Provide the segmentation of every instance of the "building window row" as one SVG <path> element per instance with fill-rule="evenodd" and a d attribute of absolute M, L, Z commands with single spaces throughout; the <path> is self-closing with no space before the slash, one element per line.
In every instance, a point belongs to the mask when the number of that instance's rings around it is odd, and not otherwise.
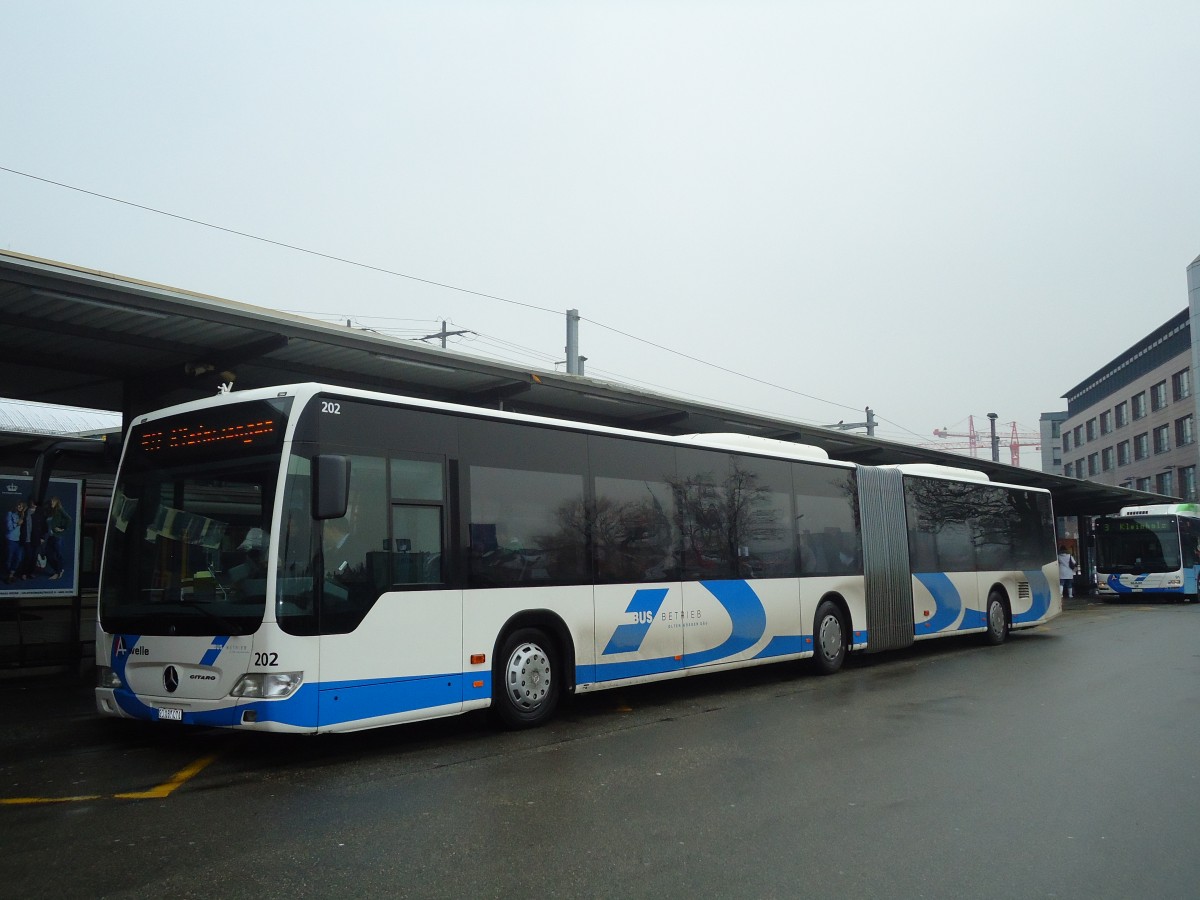
<path fill-rule="evenodd" d="M 1080 424 L 1062 432 L 1062 446 L 1064 453 L 1112 433 L 1117 430 L 1128 426 L 1130 422 L 1145 418 L 1151 412 L 1156 412 L 1168 406 L 1168 383 L 1165 379 L 1153 385 L 1148 391 L 1140 391 L 1129 399 L 1115 404 L 1113 409 L 1104 411 Z M 1191 398 L 1190 369 L 1184 369 L 1171 376 L 1171 400 L 1178 402 Z M 1189 415 L 1188 436 L 1186 440 L 1180 436 L 1181 419 L 1176 422 L 1176 444 L 1181 445 L 1193 442 Z M 1169 450 L 1169 434 L 1165 439 Z M 1165 452 L 1156 448 L 1156 452 Z"/>
<path fill-rule="evenodd" d="M 1123 440 L 1112 446 L 1064 464 L 1063 471 L 1067 477 L 1089 478 L 1127 466 L 1133 461 L 1142 461 L 1171 450 L 1171 425 L 1167 424 L 1134 436 L 1131 440 Z M 1169 496 L 1178 496 L 1185 500 L 1197 500 L 1196 465 L 1169 467 L 1155 475 L 1126 480 L 1123 484 L 1130 484 L 1138 490 L 1151 491 Z M 1185 446 L 1195 443 L 1192 414 L 1176 420 L 1174 424 L 1176 446 Z"/>

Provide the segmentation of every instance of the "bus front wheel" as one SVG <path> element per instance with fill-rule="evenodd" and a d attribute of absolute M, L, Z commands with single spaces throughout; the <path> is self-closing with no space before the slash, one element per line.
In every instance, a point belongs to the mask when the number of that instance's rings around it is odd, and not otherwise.
<path fill-rule="evenodd" d="M 546 633 L 536 628 L 523 628 L 512 633 L 503 643 L 493 675 L 494 684 L 492 705 L 495 713 L 504 724 L 512 728 L 526 728 L 541 725 L 552 716 L 558 704 L 561 688 L 561 681 L 556 654 L 556 647 Z"/>
<path fill-rule="evenodd" d="M 846 637 L 847 631 L 842 612 L 836 603 L 826 600 L 818 606 L 814 626 L 814 665 L 817 673 L 824 675 L 834 674 L 840 670 L 846 657 Z"/>
<path fill-rule="evenodd" d="M 988 597 L 986 613 L 986 630 L 984 634 L 985 642 L 990 645 L 998 645 L 1003 643 L 1007 638 L 1009 627 L 1007 612 L 1004 599 L 998 591 L 991 591 Z"/>

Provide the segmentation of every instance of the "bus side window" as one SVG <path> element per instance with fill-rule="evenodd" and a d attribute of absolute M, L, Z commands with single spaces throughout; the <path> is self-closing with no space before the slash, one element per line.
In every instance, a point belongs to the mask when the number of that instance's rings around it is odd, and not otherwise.
<path fill-rule="evenodd" d="M 583 478 L 580 474 L 470 466 L 470 496 L 472 521 L 470 525 L 469 575 L 472 587 L 497 587 L 536 584 L 581 584 L 588 579 Z"/>
<path fill-rule="evenodd" d="M 798 571 L 803 575 L 859 574 L 863 571 L 856 482 L 852 471 L 803 463 L 796 463 L 791 466 L 795 508 L 792 514 Z"/>

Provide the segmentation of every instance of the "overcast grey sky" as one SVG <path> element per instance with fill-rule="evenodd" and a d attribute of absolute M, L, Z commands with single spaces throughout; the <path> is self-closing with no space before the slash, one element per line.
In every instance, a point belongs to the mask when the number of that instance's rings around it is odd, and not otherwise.
<path fill-rule="evenodd" d="M 1185 268 L 1200 252 L 1200 2 L 1131 2 L 502 2 L 10 2 L 3 3 L 4 51 L 0 55 L 0 168 L 0 199 L 0 248 L 411 337 L 450 327 L 474 331 L 454 347 L 547 369 L 564 358 L 565 309 L 579 308 L 588 375 L 809 422 L 859 421 L 869 404 L 881 419 L 880 437 L 931 442 L 934 427 L 965 431 L 969 414 L 985 430 L 987 412 L 1036 432 L 1040 412 L 1066 407 L 1060 395 L 1187 305 Z M 389 275 L 214 230 L 36 180 L 29 175 L 395 272 Z"/>

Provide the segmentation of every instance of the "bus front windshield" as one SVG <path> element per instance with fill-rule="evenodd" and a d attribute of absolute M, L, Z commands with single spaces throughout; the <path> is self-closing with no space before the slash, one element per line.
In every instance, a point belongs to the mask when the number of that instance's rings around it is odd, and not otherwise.
<path fill-rule="evenodd" d="M 1097 526 L 1097 571 L 1105 573 L 1140 574 L 1177 571 L 1181 568 L 1180 540 L 1176 516 L 1144 516 L 1135 519 L 1125 518 L 1101 519 Z"/>
<path fill-rule="evenodd" d="M 110 633 L 201 635 L 251 634 L 262 622 L 265 609 L 269 534 L 287 407 L 283 401 L 231 405 L 138 426 L 133 430 L 114 491 L 106 541 L 99 600 L 101 627 Z"/>

